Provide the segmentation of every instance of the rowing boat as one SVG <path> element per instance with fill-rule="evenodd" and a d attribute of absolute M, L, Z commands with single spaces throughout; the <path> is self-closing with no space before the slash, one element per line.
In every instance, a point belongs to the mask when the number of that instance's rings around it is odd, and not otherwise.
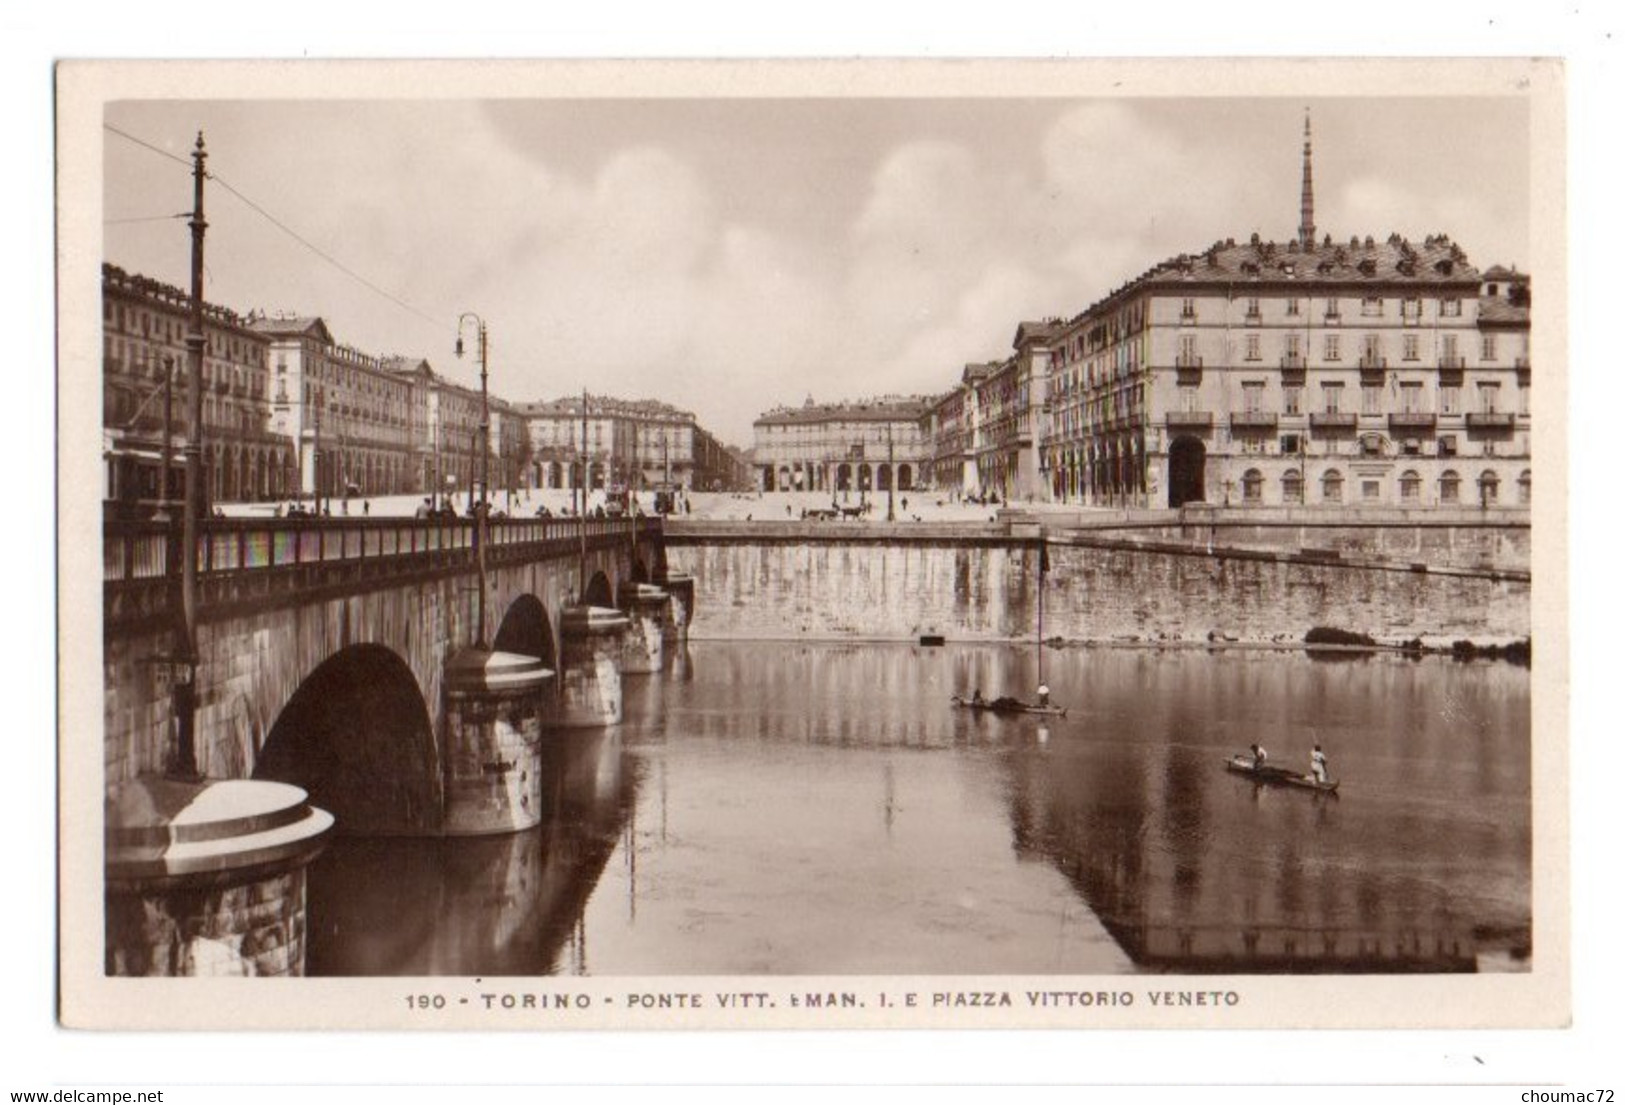
<path fill-rule="evenodd" d="M 1033 705 L 1010 699 L 999 699 L 981 702 L 971 701 L 954 694 L 950 700 L 954 706 L 976 711 L 983 711 L 999 714 L 1012 714 L 1021 713 L 1065 717 L 1067 708 L 1051 705 Z"/>
<path fill-rule="evenodd" d="M 1295 786 L 1324 793 L 1335 793 L 1339 785 L 1338 781 L 1320 782 L 1311 775 L 1294 772 L 1287 769 L 1268 765 L 1256 766 L 1249 755 L 1235 755 L 1226 760 L 1225 766 L 1227 770 L 1253 778 L 1256 782 Z"/>

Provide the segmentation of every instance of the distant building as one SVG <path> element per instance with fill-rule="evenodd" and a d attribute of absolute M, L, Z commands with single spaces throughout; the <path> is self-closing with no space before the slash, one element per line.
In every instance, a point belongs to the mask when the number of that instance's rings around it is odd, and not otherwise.
<path fill-rule="evenodd" d="M 737 487 L 741 478 L 736 459 L 711 433 L 699 425 L 693 413 L 656 400 L 631 400 L 587 394 L 513 406 L 516 416 L 523 422 L 529 447 L 528 463 L 532 481 L 536 487 L 574 489 L 583 483 L 590 489 L 618 486 L 637 491 L 668 485 L 697 491 Z"/>
<path fill-rule="evenodd" d="M 160 496 L 166 381 L 169 389 L 171 470 L 166 498 L 176 502 L 182 497 L 182 450 L 188 433 L 190 295 L 177 288 L 105 263 L 102 268 L 103 330 L 103 418 L 107 476 L 106 498 L 137 512 L 139 503 L 155 505 Z M 233 310 L 205 303 L 202 407 L 206 446 L 204 461 L 206 496 L 212 500 L 276 499 L 296 485 L 293 446 L 273 427 L 268 356 L 270 342 Z"/>
<path fill-rule="evenodd" d="M 316 316 L 251 316 L 249 327 L 269 341 L 273 368 L 273 427 L 298 445 L 299 492 L 334 497 L 397 494 L 415 489 L 412 464 L 414 403 L 409 381 L 389 369 L 380 359 L 335 341 L 324 320 Z"/>
<path fill-rule="evenodd" d="M 753 457 L 757 489 L 867 493 L 891 489 L 910 490 L 918 486 L 933 461 L 930 444 L 922 435 L 922 420 L 933 400 L 916 396 L 888 396 L 871 400 L 816 405 L 810 397 L 802 407 L 779 407 L 756 418 Z"/>

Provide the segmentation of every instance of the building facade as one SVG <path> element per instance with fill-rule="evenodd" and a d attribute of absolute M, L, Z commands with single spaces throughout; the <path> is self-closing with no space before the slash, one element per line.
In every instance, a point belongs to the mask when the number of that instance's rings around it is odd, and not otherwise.
<path fill-rule="evenodd" d="M 411 382 L 377 358 L 335 341 L 324 320 L 318 317 L 257 315 L 250 318 L 249 327 L 268 341 L 272 363 L 272 406 L 274 431 L 297 444 L 298 494 L 340 498 L 401 494 L 416 489 L 413 461 L 415 420 L 422 416 L 412 394 Z"/>
<path fill-rule="evenodd" d="M 917 396 L 887 396 L 878 399 L 838 404 L 816 404 L 810 399 L 800 408 L 780 407 L 756 419 L 753 456 L 757 490 L 787 490 L 861 494 L 892 489 L 907 491 L 919 486 L 933 464 L 932 446 L 922 432 L 922 422 L 935 401 Z"/>
<path fill-rule="evenodd" d="M 190 326 L 190 295 L 177 288 L 105 263 L 102 269 L 103 331 L 103 418 L 108 500 L 131 504 L 178 500 L 182 494 L 182 456 L 189 420 L 190 351 L 186 339 Z M 235 312 L 212 304 L 204 304 L 203 408 L 206 494 L 212 500 L 267 500 L 282 497 L 295 483 L 293 448 L 273 426 L 268 340 Z M 162 488 L 166 392 L 171 466 L 167 489 Z"/>
<path fill-rule="evenodd" d="M 590 490 L 613 486 L 638 491 L 666 486 L 691 490 L 722 490 L 741 486 L 739 461 L 716 437 L 699 425 L 693 413 L 656 400 L 631 400 L 589 394 L 515 406 L 516 415 L 523 421 L 530 452 L 527 461 L 535 487 L 576 489 L 583 479 Z"/>

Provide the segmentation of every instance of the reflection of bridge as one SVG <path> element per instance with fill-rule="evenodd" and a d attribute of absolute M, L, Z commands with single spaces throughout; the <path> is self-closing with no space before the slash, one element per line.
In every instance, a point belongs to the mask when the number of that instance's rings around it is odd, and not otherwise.
<path fill-rule="evenodd" d="M 666 579 L 660 520 L 528 520 L 492 522 L 486 555 L 492 650 L 538 660 L 551 678 L 540 700 L 519 701 L 495 691 L 476 701 L 463 691 L 468 674 L 454 662 L 475 643 L 479 604 L 472 521 L 308 520 L 214 520 L 199 528 L 195 757 L 205 778 L 275 778 L 299 783 L 351 833 L 430 833 L 485 832 L 510 815 L 534 824 L 541 800 L 539 773 L 511 749 L 533 741 L 538 724 L 601 724 L 620 719 L 620 673 L 657 668 L 662 628 L 686 625 L 687 588 L 671 580 L 680 609 L 668 615 L 665 592 L 643 584 Z M 104 529 L 105 758 L 108 787 L 171 769 L 176 750 L 176 708 L 169 678 L 178 618 L 178 537 L 161 524 L 117 525 Z M 467 799 L 473 821 L 449 808 Z"/>

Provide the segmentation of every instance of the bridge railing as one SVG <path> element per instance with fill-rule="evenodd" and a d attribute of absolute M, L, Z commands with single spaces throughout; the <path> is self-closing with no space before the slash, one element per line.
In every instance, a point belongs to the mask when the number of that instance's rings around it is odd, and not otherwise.
<path fill-rule="evenodd" d="M 425 555 L 473 549 L 473 520 L 363 519 L 359 520 L 257 519 L 211 519 L 200 525 L 196 556 L 200 573 L 248 571 L 323 563 Z M 171 551 L 180 541 L 169 525 L 161 522 L 109 522 L 104 525 L 104 583 L 160 579 L 169 572 Z M 635 525 L 639 539 L 657 538 L 662 528 L 659 519 L 549 519 L 493 520 L 490 524 L 490 547 L 499 548 L 581 540 L 584 525 L 588 541 L 630 536 Z"/>

